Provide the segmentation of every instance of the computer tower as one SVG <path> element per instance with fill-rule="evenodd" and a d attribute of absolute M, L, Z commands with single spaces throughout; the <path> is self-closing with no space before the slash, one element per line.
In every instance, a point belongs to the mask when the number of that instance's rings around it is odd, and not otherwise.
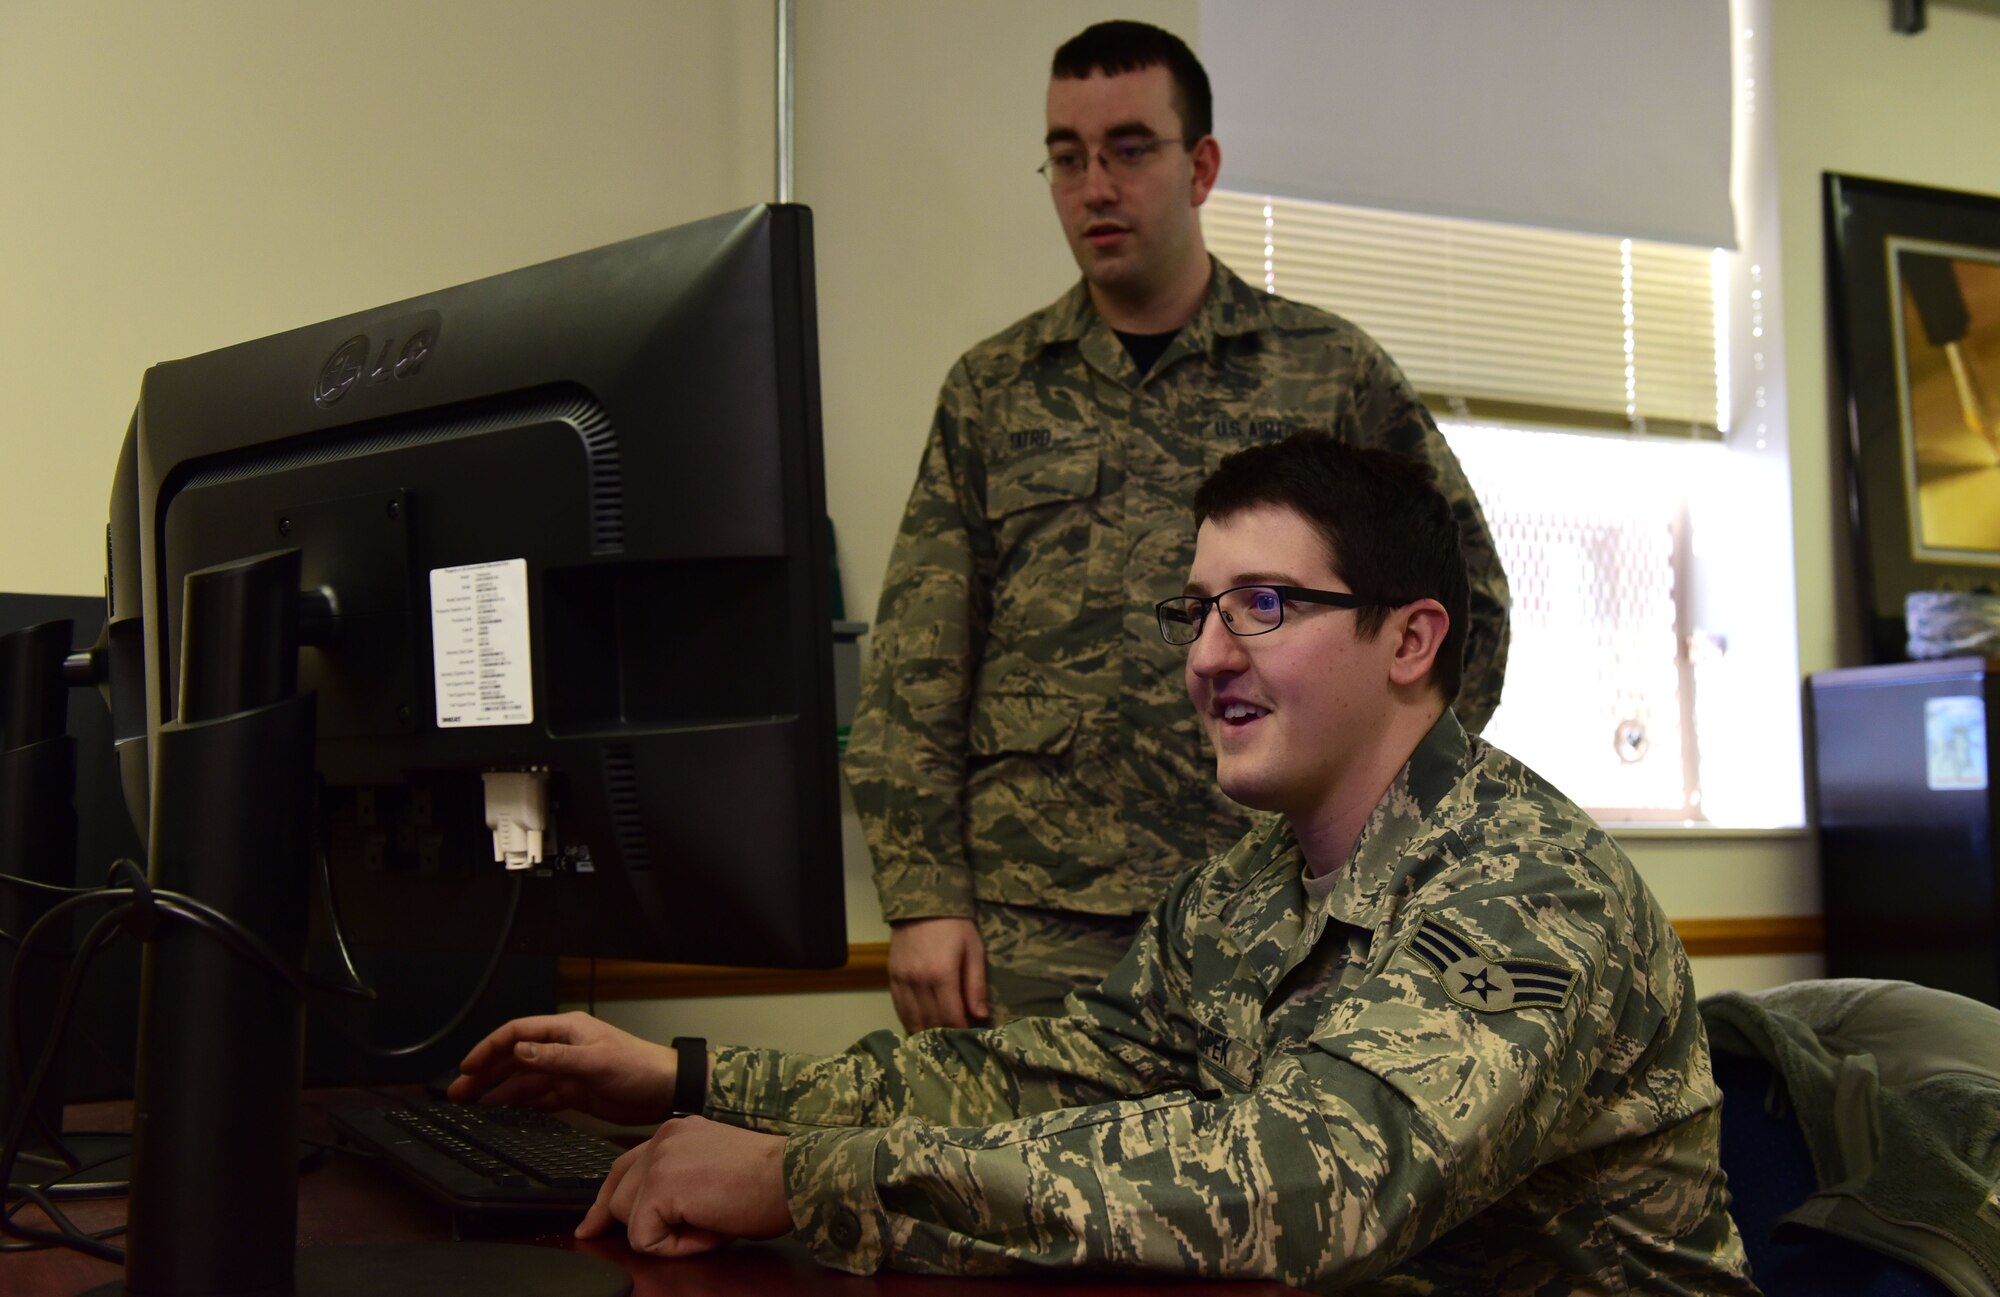
<path fill-rule="evenodd" d="M 1809 773 L 1817 810 L 1828 976 L 1906 979 L 2000 1006 L 2000 859 L 1995 853 L 1994 724 L 1998 660 L 1973 657 L 1834 670 L 1808 677 Z"/>

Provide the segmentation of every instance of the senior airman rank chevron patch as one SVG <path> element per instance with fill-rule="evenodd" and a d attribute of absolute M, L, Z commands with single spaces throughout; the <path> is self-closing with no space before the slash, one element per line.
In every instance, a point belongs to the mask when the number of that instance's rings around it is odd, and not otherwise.
<path fill-rule="evenodd" d="M 1481 1012 L 1497 1012 L 1532 1007 L 1559 1008 L 1566 1004 L 1579 974 L 1560 965 L 1539 960 L 1503 958 L 1486 954 L 1470 939 L 1437 919 L 1425 918 L 1406 948 L 1434 972 L 1448 997 L 1456 1003 Z"/>

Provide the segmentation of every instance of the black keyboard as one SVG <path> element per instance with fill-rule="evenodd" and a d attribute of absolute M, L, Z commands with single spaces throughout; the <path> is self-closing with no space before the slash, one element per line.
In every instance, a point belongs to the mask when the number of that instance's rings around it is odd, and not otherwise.
<path fill-rule="evenodd" d="M 418 1186 L 458 1210 L 481 1213 L 584 1211 L 594 1200 L 602 1181 L 624 1149 L 614 1142 L 569 1125 L 551 1114 L 516 1108 L 471 1106 L 444 1102 L 419 1102 L 400 1107 L 360 1105 L 336 1109 L 331 1117 L 343 1135 L 381 1157 Z"/>

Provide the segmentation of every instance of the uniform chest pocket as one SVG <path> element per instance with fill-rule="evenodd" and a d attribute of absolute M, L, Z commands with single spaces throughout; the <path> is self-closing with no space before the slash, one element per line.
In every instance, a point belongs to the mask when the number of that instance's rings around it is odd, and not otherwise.
<path fill-rule="evenodd" d="M 1097 447 L 1054 444 L 1020 450 L 989 466 L 985 511 L 994 535 L 996 550 L 993 633 L 1004 639 L 1010 628 L 1044 626 L 1071 621 L 1081 609 L 1089 581 L 1092 552 L 1099 540 L 1098 496 L 1100 465 Z"/>
<path fill-rule="evenodd" d="M 1196 1021 L 1197 1069 L 1204 1088 L 1230 1094 L 1244 1094 L 1253 1090 L 1259 1070 L 1258 1052 L 1254 1044 L 1234 1037 L 1200 1021 Z"/>
<path fill-rule="evenodd" d="M 1076 445 L 1055 441 L 1015 451 L 988 468 L 987 517 L 997 522 L 1025 511 L 1060 505 L 1096 496 L 1100 466 L 1098 449 L 1093 445 Z"/>

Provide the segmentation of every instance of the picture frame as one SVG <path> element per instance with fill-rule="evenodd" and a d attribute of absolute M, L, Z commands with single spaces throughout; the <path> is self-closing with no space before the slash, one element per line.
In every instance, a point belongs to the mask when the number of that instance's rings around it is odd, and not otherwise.
<path fill-rule="evenodd" d="M 1905 598 L 1918 591 L 2000 593 L 2000 198 L 1829 173 L 1824 178 L 1829 294 L 1858 579 L 1872 662 L 1906 661 Z"/>

